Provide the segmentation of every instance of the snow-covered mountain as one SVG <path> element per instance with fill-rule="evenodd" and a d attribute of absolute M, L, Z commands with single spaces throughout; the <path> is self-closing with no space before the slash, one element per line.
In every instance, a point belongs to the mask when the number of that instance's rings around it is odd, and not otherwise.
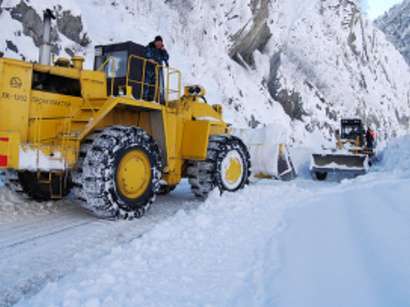
<path fill-rule="evenodd" d="M 293 96 L 293 117 L 302 118 L 307 131 L 332 131 L 326 128 L 327 125 L 337 125 L 335 121 L 345 116 L 360 116 L 369 124 L 375 124 L 384 135 L 393 135 L 409 128 L 408 118 L 410 103 L 408 99 L 409 70 L 404 60 L 395 49 L 385 38 L 359 11 L 359 1 L 334 0 L 324 1 L 300 1 L 293 24 L 279 35 L 283 35 L 282 48 L 278 45 L 277 50 L 283 50 L 280 54 L 278 70 L 271 66 L 272 78 L 279 94 L 284 96 L 286 101 L 289 96 Z M 291 10 L 278 3 L 278 12 Z M 288 6 L 294 6 L 296 1 L 288 2 Z M 281 41 L 279 37 L 272 41 Z M 280 20 L 280 16 L 274 19 Z"/>
<path fill-rule="evenodd" d="M 359 0 L 210 0 L 206 1 L 196 0 L 89 0 L 0 0 L 0 49 L 5 51 L 6 56 L 19 57 L 35 60 L 41 32 L 41 11 L 47 7 L 53 8 L 57 15 L 57 25 L 53 33 L 54 46 L 53 50 L 61 56 L 77 53 L 86 53 L 88 66 L 92 66 L 94 45 L 131 40 L 146 44 L 157 34 L 162 34 L 170 52 L 172 65 L 183 70 L 185 83 L 202 83 L 208 90 L 208 101 L 224 103 L 227 119 L 239 126 L 256 126 L 260 124 L 278 122 L 288 127 L 294 142 L 320 143 L 323 136 L 330 140 L 341 116 L 358 116 L 377 126 L 385 137 L 399 135 L 409 131 L 410 105 L 410 74 L 408 66 L 400 54 L 370 22 L 364 18 L 359 9 Z"/>
<path fill-rule="evenodd" d="M 398 4 L 393 7 L 387 12 L 382 16 L 378 18 L 375 22 L 376 26 L 385 33 L 388 39 L 393 43 L 406 59 L 409 64 L 410 62 L 410 0 L 405 0 L 399 4 Z"/>

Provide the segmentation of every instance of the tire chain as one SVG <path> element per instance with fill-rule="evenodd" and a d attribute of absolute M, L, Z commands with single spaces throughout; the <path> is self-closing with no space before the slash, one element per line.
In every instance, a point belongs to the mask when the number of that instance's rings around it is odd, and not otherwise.
<path fill-rule="evenodd" d="M 210 192 L 212 192 L 217 186 L 222 194 L 224 192 L 221 178 L 216 171 L 220 168 L 224 158 L 224 154 L 232 150 L 236 150 L 244 156 L 242 157 L 247 163 L 247 170 L 246 168 L 247 175 L 246 180 L 240 188 L 241 188 L 245 185 L 249 184 L 249 176 L 251 172 L 251 165 L 249 152 L 243 142 L 239 138 L 232 136 L 212 136 L 209 141 L 207 159 L 204 161 L 191 161 L 188 166 L 187 172 L 192 191 L 195 196 L 203 200 L 207 198 Z"/>
<path fill-rule="evenodd" d="M 158 147 L 153 140 L 143 129 L 135 127 L 114 126 L 93 134 L 86 139 L 81 147 L 79 158 L 76 169 L 73 173 L 74 193 L 83 207 L 99 217 L 103 218 L 126 219 L 140 218 L 144 215 L 155 200 L 156 194 L 160 187 L 163 165 Z M 115 188 L 112 180 L 108 179 L 115 177 L 113 166 L 115 153 L 121 149 L 126 145 L 131 146 L 130 137 L 138 141 L 138 145 L 144 146 L 148 153 L 153 156 L 156 163 L 152 168 L 154 193 L 145 206 L 131 211 L 126 210 L 118 205 L 111 192 Z"/>

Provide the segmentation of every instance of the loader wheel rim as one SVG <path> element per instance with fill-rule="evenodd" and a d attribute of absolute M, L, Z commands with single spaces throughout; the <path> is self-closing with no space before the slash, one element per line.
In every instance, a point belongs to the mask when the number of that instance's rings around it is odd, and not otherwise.
<path fill-rule="evenodd" d="M 224 184 L 228 189 L 233 190 L 239 187 L 242 182 L 244 170 L 244 165 L 243 160 L 240 154 L 236 151 L 230 151 L 227 155 L 222 162 L 222 179 Z"/>
<path fill-rule="evenodd" d="M 151 181 L 151 165 L 149 157 L 143 152 L 139 150 L 132 150 L 124 155 L 121 160 L 118 167 L 117 172 L 117 185 L 119 190 L 122 195 L 129 199 L 137 199 L 143 195 L 146 191 Z"/>

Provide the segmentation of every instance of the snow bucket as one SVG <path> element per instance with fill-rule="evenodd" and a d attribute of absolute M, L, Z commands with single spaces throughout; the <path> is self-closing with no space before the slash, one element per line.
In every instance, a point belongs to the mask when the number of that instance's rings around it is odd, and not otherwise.
<path fill-rule="evenodd" d="M 320 180 L 325 180 L 327 173 L 332 173 L 355 176 L 366 174 L 369 170 L 369 159 L 367 155 L 341 154 L 334 153 L 336 154 L 313 154 L 312 157 L 310 170 L 313 176 Z"/>
<path fill-rule="evenodd" d="M 235 129 L 234 134 L 242 139 L 245 143 L 251 155 L 252 171 L 254 177 L 261 178 L 277 179 L 287 181 L 295 179 L 297 175 L 293 164 L 286 144 L 287 138 L 287 133 L 285 128 L 279 125 L 271 125 L 258 129 Z"/>

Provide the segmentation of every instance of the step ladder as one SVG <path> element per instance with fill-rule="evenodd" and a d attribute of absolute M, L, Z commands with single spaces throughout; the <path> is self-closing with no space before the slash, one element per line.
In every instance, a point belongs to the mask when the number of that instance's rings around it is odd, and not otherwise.
<path fill-rule="evenodd" d="M 37 171 L 37 178 L 38 184 L 43 184 L 48 186 L 50 194 L 50 198 L 53 200 L 61 200 L 64 196 L 64 191 L 66 191 L 68 186 L 68 173 L 65 171 L 55 171 L 45 172 Z"/>

